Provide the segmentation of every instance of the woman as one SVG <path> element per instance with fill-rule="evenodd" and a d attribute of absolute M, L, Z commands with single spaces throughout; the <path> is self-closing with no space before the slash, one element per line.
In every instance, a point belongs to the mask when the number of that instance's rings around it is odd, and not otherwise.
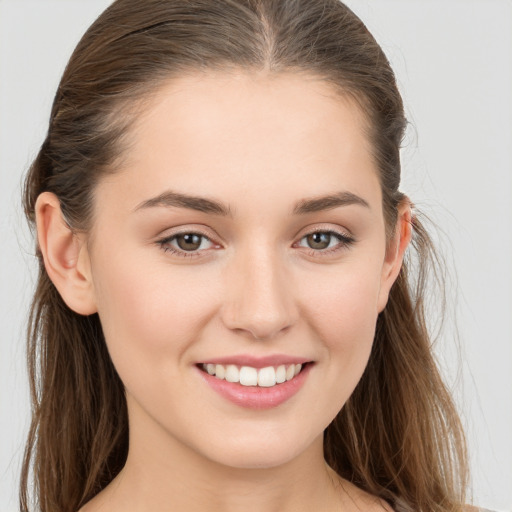
<path fill-rule="evenodd" d="M 423 298 L 430 243 L 407 198 L 401 193 L 399 149 L 406 123 L 402 103 L 389 62 L 360 20 L 338 0 L 306 1 L 151 1 L 117 0 L 88 30 L 71 58 L 56 95 L 47 136 L 26 180 L 25 207 L 29 220 L 37 225 L 40 271 L 29 334 L 34 410 L 22 478 L 21 508 L 28 511 L 28 474 L 33 463 L 37 497 L 43 511 L 150 510 L 393 510 L 432 511 L 462 510 L 467 477 L 464 437 L 453 404 L 434 363 L 424 319 Z M 411 286 L 406 265 L 414 249 L 418 256 Z"/>

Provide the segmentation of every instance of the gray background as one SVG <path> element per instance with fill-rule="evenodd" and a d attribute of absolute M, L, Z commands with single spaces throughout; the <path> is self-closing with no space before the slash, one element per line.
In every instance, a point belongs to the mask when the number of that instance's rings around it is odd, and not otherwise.
<path fill-rule="evenodd" d="M 450 266 L 448 324 L 437 345 L 440 363 L 454 392 L 467 430 L 473 471 L 474 503 L 501 511 L 512 511 L 512 1 L 500 0 L 348 0 L 348 4 L 362 17 L 390 58 L 397 73 L 411 123 L 403 151 L 404 173 L 403 188 L 418 206 L 435 220 L 439 227 L 438 239 Z M 69 54 L 87 27 L 110 0 L 0 0 L 0 324 L 2 332 L 0 347 L 0 511 L 16 511 L 17 481 L 30 414 L 24 364 L 24 332 L 28 303 L 34 281 L 34 263 L 31 237 L 26 227 L 19 204 L 22 176 L 42 141 L 53 95 Z"/>

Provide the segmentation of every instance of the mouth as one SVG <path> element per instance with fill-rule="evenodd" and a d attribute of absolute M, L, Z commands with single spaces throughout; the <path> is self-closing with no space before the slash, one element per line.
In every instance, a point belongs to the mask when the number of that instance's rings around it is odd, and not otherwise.
<path fill-rule="evenodd" d="M 225 399 L 240 407 L 257 410 L 272 409 L 286 402 L 299 392 L 308 378 L 315 363 L 308 360 L 277 356 L 258 359 L 247 357 L 241 358 L 237 357 L 200 363 L 196 364 L 196 368 L 203 381 L 212 390 Z"/>
<path fill-rule="evenodd" d="M 215 377 L 220 380 L 224 380 L 231 383 L 237 383 L 242 386 L 251 387 L 271 388 L 285 383 L 291 381 L 301 373 L 310 363 L 299 363 L 283 364 L 276 366 L 268 366 L 261 368 L 257 368 L 250 366 L 241 366 L 233 364 L 200 363 L 197 368 L 209 375 Z"/>

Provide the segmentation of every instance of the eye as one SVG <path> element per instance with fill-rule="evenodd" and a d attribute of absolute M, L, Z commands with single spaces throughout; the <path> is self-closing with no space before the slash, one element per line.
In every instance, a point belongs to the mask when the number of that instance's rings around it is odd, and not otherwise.
<path fill-rule="evenodd" d="M 213 242 L 206 236 L 200 233 L 190 232 L 181 233 L 175 234 L 158 241 L 158 243 L 164 251 L 173 253 L 182 256 L 194 256 L 201 251 L 206 250 L 214 246 Z"/>
<path fill-rule="evenodd" d="M 332 231 L 315 231 L 317 232 L 310 233 L 301 238 L 297 246 L 313 250 L 311 252 L 317 253 L 322 252 L 333 252 L 347 247 L 354 243 L 354 239 L 347 235 Z"/>

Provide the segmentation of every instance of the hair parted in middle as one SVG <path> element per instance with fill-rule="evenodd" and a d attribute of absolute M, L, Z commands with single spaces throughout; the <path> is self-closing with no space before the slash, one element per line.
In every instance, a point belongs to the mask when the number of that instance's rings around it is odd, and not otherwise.
<path fill-rule="evenodd" d="M 260 73 L 272 76 L 290 72 L 327 81 L 341 95 L 355 100 L 366 116 L 367 131 L 382 190 L 384 215 L 389 236 L 394 231 L 399 203 L 405 199 L 400 192 L 400 148 L 407 122 L 393 71 L 383 51 L 358 17 L 339 0 L 117 0 L 98 18 L 81 39 L 66 68 L 54 101 L 47 135 L 26 179 L 24 203 L 29 223 L 34 224 L 36 198 L 44 191 L 56 193 L 68 226 L 75 232 L 88 232 L 95 220 L 95 187 L 105 174 L 117 172 L 129 150 L 133 127 L 149 99 L 174 77 L 214 71 Z M 374 344 L 369 363 L 355 391 L 324 434 L 325 459 L 338 474 L 403 511 L 442 512 L 462 510 L 467 473 L 464 439 L 456 410 L 435 364 L 424 312 L 424 296 L 433 247 L 417 216 L 414 221 L 413 249 L 416 253 L 414 287 L 411 283 L 406 261 L 392 289 L 387 306 L 378 318 Z M 123 386 L 110 359 L 98 315 L 82 316 L 68 308 L 51 282 L 39 251 L 39 277 L 32 306 L 28 353 L 34 414 L 22 471 L 21 509 L 28 512 L 31 464 L 41 512 L 74 512 L 104 488 L 123 467 L 128 451 L 128 419 Z"/>

